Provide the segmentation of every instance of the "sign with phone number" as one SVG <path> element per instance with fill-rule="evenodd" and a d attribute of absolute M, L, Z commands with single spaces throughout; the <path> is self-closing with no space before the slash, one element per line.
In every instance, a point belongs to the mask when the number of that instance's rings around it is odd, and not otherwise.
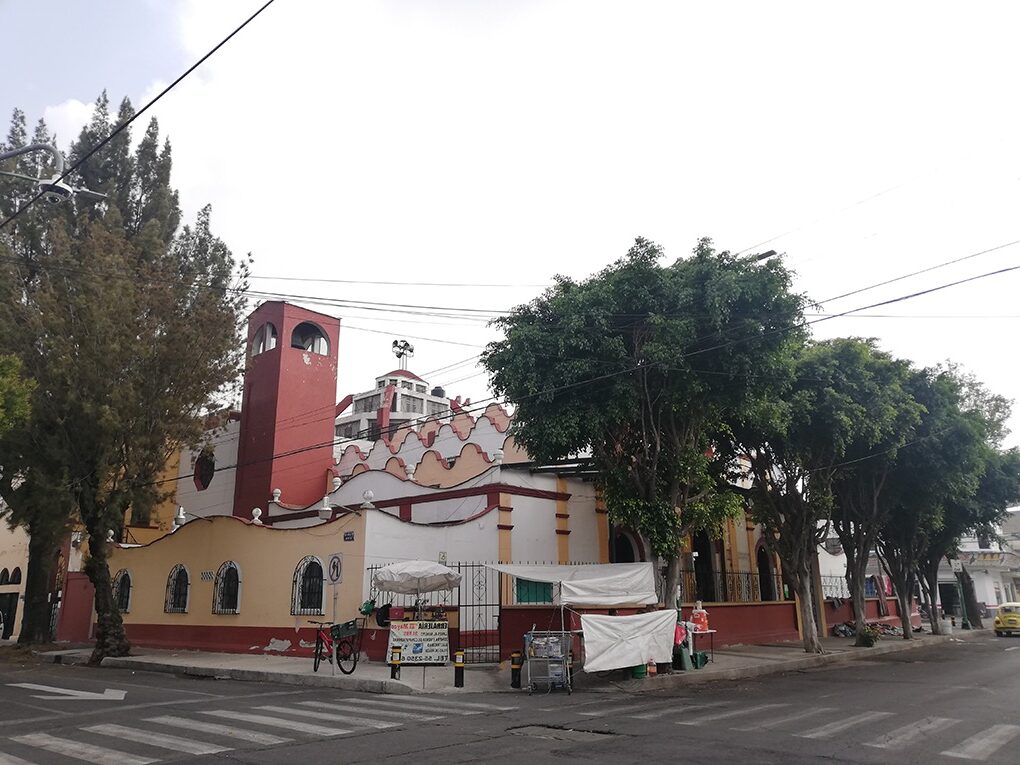
<path fill-rule="evenodd" d="M 446 664 L 449 660 L 449 623 L 445 621 L 419 621 L 399 622 L 395 621 L 390 624 L 388 655 L 391 654 L 394 645 L 400 645 L 402 649 L 401 658 L 401 665 L 416 664 Z"/>

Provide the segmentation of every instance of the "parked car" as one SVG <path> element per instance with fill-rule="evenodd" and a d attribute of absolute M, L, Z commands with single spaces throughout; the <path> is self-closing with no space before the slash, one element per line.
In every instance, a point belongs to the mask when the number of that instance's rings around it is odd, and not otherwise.
<path fill-rule="evenodd" d="M 1020 633 L 1020 603 L 1014 602 L 1001 604 L 996 613 L 994 620 L 994 629 L 996 636 L 1000 637 L 1010 634 Z"/>

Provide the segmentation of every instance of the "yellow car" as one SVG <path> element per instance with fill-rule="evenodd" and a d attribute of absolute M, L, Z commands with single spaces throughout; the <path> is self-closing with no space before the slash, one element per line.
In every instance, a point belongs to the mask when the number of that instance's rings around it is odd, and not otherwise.
<path fill-rule="evenodd" d="M 1020 633 L 1020 603 L 1013 602 L 1000 605 L 995 614 L 994 625 L 995 635 L 1000 637 L 1004 635 Z"/>

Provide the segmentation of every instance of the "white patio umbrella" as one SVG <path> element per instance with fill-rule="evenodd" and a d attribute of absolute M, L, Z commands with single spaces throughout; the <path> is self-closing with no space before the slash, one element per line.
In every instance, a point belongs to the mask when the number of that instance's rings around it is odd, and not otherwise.
<path fill-rule="evenodd" d="M 423 592 L 445 591 L 452 590 L 461 584 L 462 574 L 439 563 L 421 560 L 414 560 L 386 565 L 377 570 L 373 577 L 373 583 L 378 590 L 397 594 L 415 594 L 419 596 Z"/>

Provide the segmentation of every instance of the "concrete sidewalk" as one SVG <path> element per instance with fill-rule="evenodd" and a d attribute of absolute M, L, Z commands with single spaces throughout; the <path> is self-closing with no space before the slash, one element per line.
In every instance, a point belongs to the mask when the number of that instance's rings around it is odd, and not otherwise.
<path fill-rule="evenodd" d="M 313 673 L 311 658 L 147 649 L 139 649 L 138 654 L 129 657 L 104 659 L 102 667 L 163 672 L 191 676 L 333 688 L 382 694 L 459 693 L 511 691 L 509 665 L 470 665 L 465 669 L 465 688 L 454 688 L 454 667 L 402 667 L 400 680 L 391 680 L 389 667 L 382 663 L 361 661 L 352 675 L 332 674 L 328 663 Z M 575 673 L 574 686 L 577 691 L 612 693 L 641 693 L 715 681 L 750 679 L 766 675 L 827 666 L 836 666 L 863 659 L 991 634 L 989 630 L 975 630 L 948 636 L 916 635 L 910 640 L 887 636 L 871 648 L 854 648 L 851 639 L 823 638 L 826 654 L 806 655 L 799 642 L 768 645 L 729 646 L 715 650 L 715 662 L 700 670 L 655 675 L 645 679 L 630 679 L 629 671 L 621 670 L 608 675 L 589 675 L 582 671 Z M 86 663 L 91 649 L 73 649 L 42 654 L 58 663 Z"/>

